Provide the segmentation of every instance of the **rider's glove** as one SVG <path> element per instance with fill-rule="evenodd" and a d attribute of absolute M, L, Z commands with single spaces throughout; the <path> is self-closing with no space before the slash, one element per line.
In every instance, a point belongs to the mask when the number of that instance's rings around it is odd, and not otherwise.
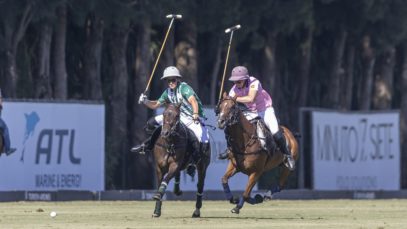
<path fill-rule="evenodd" d="M 147 100 L 147 96 L 143 93 L 142 93 L 139 98 L 138 103 L 140 104 L 144 103 L 142 104 L 145 104 Z"/>
<path fill-rule="evenodd" d="M 195 123 L 200 122 L 199 118 L 199 114 L 198 113 L 194 113 L 192 117 Z"/>

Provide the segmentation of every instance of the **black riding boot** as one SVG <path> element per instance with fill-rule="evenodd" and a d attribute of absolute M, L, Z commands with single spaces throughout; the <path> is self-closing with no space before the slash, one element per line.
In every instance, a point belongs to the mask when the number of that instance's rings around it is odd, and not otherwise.
<path fill-rule="evenodd" d="M 132 153 L 136 153 L 145 154 L 145 152 L 151 150 L 151 146 L 150 148 L 151 142 L 151 136 L 149 136 L 145 141 L 140 144 L 135 146 L 130 149 L 130 150 Z"/>
<path fill-rule="evenodd" d="M 210 143 L 199 143 L 197 140 L 197 142 L 199 146 L 198 151 L 193 150 L 195 151 L 192 154 L 192 160 L 190 164 L 188 165 L 187 170 L 187 174 L 191 176 L 192 177 L 195 175 L 196 165 L 201 159 L 202 155 L 206 153 L 210 148 Z M 194 147 L 195 149 L 195 146 Z"/>
<path fill-rule="evenodd" d="M 230 151 L 231 152 L 232 151 L 228 149 L 231 149 L 231 145 L 230 145 L 228 140 L 225 142 L 227 142 L 227 146 L 226 150 L 222 153 L 219 154 L 218 157 L 219 160 L 223 160 L 228 159 L 228 155 Z M 227 135 L 227 139 L 229 138 L 227 134 L 226 137 Z"/>
<path fill-rule="evenodd" d="M 144 128 L 148 136 L 147 139 L 140 144 L 131 148 L 130 151 L 134 153 L 146 154 L 144 153 L 147 151 L 151 151 L 153 148 L 152 136 L 156 129 L 160 126 L 159 123 L 156 122 L 154 117 L 153 117 L 148 120 L 146 125 L 145 128 Z"/>
<path fill-rule="evenodd" d="M 219 154 L 218 157 L 219 160 L 223 160 L 228 159 L 229 149 L 227 148 L 224 152 Z"/>
<path fill-rule="evenodd" d="M 288 149 L 286 142 L 286 140 L 281 130 L 280 130 L 275 134 L 273 135 L 274 139 L 276 142 L 281 151 L 284 155 L 284 163 L 287 168 L 292 171 L 295 169 L 295 162 L 291 154 Z"/>

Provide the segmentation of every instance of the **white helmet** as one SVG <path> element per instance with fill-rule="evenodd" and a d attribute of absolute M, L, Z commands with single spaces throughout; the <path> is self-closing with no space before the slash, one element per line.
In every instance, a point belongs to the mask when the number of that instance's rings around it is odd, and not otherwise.
<path fill-rule="evenodd" d="M 161 80 L 171 77 L 177 77 L 181 78 L 182 76 L 180 74 L 179 70 L 174 66 L 170 66 L 168 67 L 164 70 L 163 75 L 161 78 Z"/>

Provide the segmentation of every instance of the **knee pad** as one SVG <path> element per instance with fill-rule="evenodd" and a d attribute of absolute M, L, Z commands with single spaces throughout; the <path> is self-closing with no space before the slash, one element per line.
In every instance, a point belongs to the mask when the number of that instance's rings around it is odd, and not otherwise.
<path fill-rule="evenodd" d="M 155 119 L 155 117 L 153 117 L 149 119 L 146 124 L 145 128 L 144 128 L 146 132 L 151 133 L 159 126 L 159 124 Z"/>

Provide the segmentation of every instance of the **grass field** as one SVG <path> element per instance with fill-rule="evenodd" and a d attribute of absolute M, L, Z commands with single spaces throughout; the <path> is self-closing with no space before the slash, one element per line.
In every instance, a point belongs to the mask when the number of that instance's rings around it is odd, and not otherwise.
<path fill-rule="evenodd" d="M 163 202 L 162 214 L 161 218 L 151 218 L 154 206 L 154 201 L 90 201 L 60 202 L 22 202 L 0 203 L 0 228 L 4 229 L 15 228 L 76 228 L 120 228 L 124 229 L 137 228 L 230 228 L 357 228 L 407 228 L 407 200 L 326 200 L 298 201 L 274 200 L 252 206 L 246 203 L 238 216 L 229 212 L 234 206 L 225 201 L 205 201 L 201 213 L 201 218 L 191 218 L 195 203 L 191 201 L 167 201 Z M 52 211 L 56 211 L 57 215 L 54 219 L 48 215 Z"/>

